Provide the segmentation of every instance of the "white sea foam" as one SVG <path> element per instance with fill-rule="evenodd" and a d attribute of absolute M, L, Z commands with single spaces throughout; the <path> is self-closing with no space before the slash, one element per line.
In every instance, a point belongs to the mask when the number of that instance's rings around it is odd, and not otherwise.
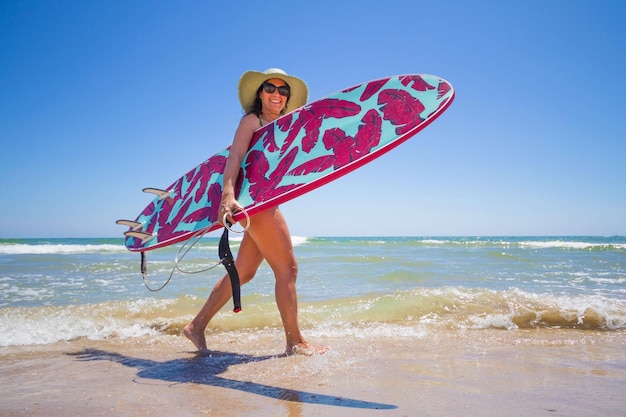
<path fill-rule="evenodd" d="M 449 243 L 449 241 L 434 239 L 425 239 L 421 241 L 421 242 L 425 244 L 439 245 L 443 245 Z"/>
<path fill-rule="evenodd" d="M 124 339 L 162 334 L 154 320 L 149 320 L 132 316 L 135 314 L 165 310 L 171 301 L 157 300 L 150 299 L 123 303 L 109 303 L 87 306 L 44 307 L 22 308 L 7 308 L 0 311 L 0 346 L 42 345 L 82 338 L 93 340 L 103 340 L 113 337 Z"/>
<path fill-rule="evenodd" d="M 29 254 L 70 254 L 87 253 L 91 252 L 95 253 L 102 252 L 122 252 L 127 250 L 123 245 L 105 244 L 87 244 L 83 245 L 77 244 L 23 244 L 17 243 L 13 244 L 9 243 L 0 245 L 0 254 L 16 255 Z"/>
<path fill-rule="evenodd" d="M 497 308 L 492 311 L 485 309 L 481 314 L 469 314 L 467 323 L 458 322 L 459 326 L 475 329 L 498 328 L 511 330 L 521 327 L 569 327 L 617 330 L 626 328 L 626 316 L 624 312 L 624 302 L 595 295 L 567 296 L 529 293 L 516 289 L 498 295 L 502 302 L 506 303 L 508 311 L 500 311 L 504 308 Z M 487 306 L 487 301 L 483 300 L 481 304 Z"/>
<path fill-rule="evenodd" d="M 605 278 L 593 277 L 595 278 L 590 278 L 589 277 L 590 281 L 601 284 L 608 284 L 613 285 L 622 284 L 626 284 L 626 277 L 612 278 Z"/>
<path fill-rule="evenodd" d="M 300 236 L 291 236 L 292 245 L 295 247 L 295 246 L 299 246 L 304 244 L 307 243 L 308 239 L 308 237 Z"/>
<path fill-rule="evenodd" d="M 518 243 L 523 247 L 538 248 L 553 248 L 574 249 L 585 250 L 583 249 L 604 248 L 612 247 L 616 249 L 626 249 L 626 244 L 614 243 L 596 243 L 576 241 L 563 241 L 554 240 L 550 241 L 526 241 Z"/>
<path fill-rule="evenodd" d="M 388 338 L 424 338 L 434 332 L 499 329 L 514 331 L 520 328 L 574 328 L 616 330 L 626 330 L 625 302 L 594 295 L 562 296 L 529 293 L 521 290 L 498 291 L 445 287 L 434 289 L 419 289 L 382 296 L 378 295 L 351 300 L 338 300 L 317 304 L 303 305 L 301 312 L 304 327 L 312 338 L 328 336 L 359 339 L 375 337 Z M 179 333 L 182 325 L 189 319 L 189 299 L 164 299 L 142 298 L 141 299 L 85 305 L 34 307 L 11 307 L 0 309 L 0 346 L 40 345 L 85 338 L 90 340 L 123 339 Z M 247 317 L 226 312 L 221 315 L 220 324 L 214 331 L 251 332 L 265 328 L 278 329 L 280 325 L 272 301 L 249 301 L 249 309 Z"/>

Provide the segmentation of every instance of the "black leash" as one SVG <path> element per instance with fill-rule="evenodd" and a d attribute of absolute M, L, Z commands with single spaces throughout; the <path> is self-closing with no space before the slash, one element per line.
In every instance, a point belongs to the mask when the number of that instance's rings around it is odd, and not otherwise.
<path fill-rule="evenodd" d="M 236 268 L 234 259 L 230 248 L 228 234 L 228 228 L 233 225 L 227 221 L 227 227 L 224 228 L 224 231 L 220 239 L 218 249 L 218 254 L 221 262 L 225 267 L 230 279 L 232 290 L 234 309 L 233 311 L 236 313 L 241 311 L 240 288 L 240 281 L 237 269 Z"/>

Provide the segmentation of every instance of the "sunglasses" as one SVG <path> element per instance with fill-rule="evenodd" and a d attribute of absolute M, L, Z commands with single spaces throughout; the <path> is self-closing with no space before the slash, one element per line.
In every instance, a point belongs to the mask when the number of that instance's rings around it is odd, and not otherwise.
<path fill-rule="evenodd" d="M 262 85 L 263 89 L 266 93 L 271 94 L 275 92 L 278 88 L 278 92 L 281 96 L 288 97 L 290 96 L 290 87 L 287 85 L 282 86 L 278 87 L 273 84 L 268 82 L 264 82 Z"/>

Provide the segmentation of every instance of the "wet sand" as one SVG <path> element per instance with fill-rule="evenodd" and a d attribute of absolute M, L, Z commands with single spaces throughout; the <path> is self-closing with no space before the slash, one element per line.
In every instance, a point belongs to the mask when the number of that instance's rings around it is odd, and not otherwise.
<path fill-rule="evenodd" d="M 0 416 L 152 416 L 447 416 L 605 416 L 623 416 L 626 402 L 626 332 L 544 330 L 484 330 L 435 333 L 423 338 L 373 337 L 369 338 L 315 338 L 316 342 L 330 345 L 333 350 L 322 356 L 282 357 L 283 342 L 280 330 L 243 334 L 235 333 L 207 334 L 214 351 L 213 355 L 199 356 L 190 351 L 192 345 L 182 336 L 162 336 L 155 338 L 100 341 L 80 340 L 43 346 L 0 348 Z"/>

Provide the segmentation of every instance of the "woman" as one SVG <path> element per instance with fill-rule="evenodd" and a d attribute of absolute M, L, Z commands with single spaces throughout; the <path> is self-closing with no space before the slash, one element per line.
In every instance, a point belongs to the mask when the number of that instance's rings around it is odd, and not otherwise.
<path fill-rule="evenodd" d="M 273 207 L 251 217 L 249 228 L 245 233 L 237 255 L 236 265 L 242 285 L 252 279 L 264 258 L 272 269 L 275 276 L 275 295 L 286 337 L 286 355 L 299 354 L 325 353 L 328 349 L 310 344 L 305 340 L 300 331 L 298 322 L 296 285 L 297 265 L 289 231 L 285 220 L 278 207 Z M 220 223 L 226 214 L 232 223 L 232 212 L 242 209 L 235 197 L 235 186 L 242 161 L 248 149 L 254 131 L 264 125 L 273 121 L 286 112 L 288 102 L 292 110 L 305 104 L 308 96 L 308 90 L 304 81 L 288 75 L 280 69 L 272 68 L 263 72 L 251 71 L 244 73 L 239 82 L 239 100 L 246 114 L 241 120 L 234 137 L 223 175 L 223 192 L 219 212 Z M 208 350 L 204 333 L 209 322 L 228 301 L 233 294 L 228 277 L 224 276 L 216 285 L 198 314 L 183 330 L 184 335 L 191 340 L 200 351 Z"/>

